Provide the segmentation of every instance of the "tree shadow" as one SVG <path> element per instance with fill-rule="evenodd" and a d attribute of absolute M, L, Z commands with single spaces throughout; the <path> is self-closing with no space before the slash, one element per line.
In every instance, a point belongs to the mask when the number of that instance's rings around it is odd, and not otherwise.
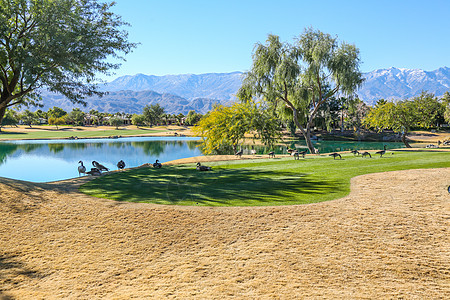
<path fill-rule="evenodd" d="M 237 168 L 222 168 L 218 167 L 209 172 L 196 171 L 195 167 L 165 166 L 161 169 L 145 168 L 108 176 L 91 181 L 82 187 L 84 192 L 100 194 L 108 198 L 120 201 L 143 202 L 148 202 L 160 204 L 194 204 L 215 206 L 220 205 L 233 205 L 233 203 L 241 203 L 238 205 L 264 205 L 293 204 L 315 202 L 317 197 L 326 196 L 327 200 L 333 194 L 337 194 L 343 191 L 342 182 L 328 179 L 315 177 L 311 174 L 274 170 L 269 170 Z"/>
<path fill-rule="evenodd" d="M 4 253 L 0 253 L 0 299 L 4 300 L 15 299 L 15 298 L 6 292 L 12 287 L 16 286 L 22 282 L 24 277 L 28 279 L 40 279 L 45 276 L 38 271 L 29 268 L 22 262 L 18 259 L 17 255 L 10 254 Z"/>
<path fill-rule="evenodd" d="M 41 203 L 45 202 L 46 200 L 41 194 L 41 185 L 29 182 L 0 177 L 1 183 L 11 194 L 13 198 L 8 198 L 0 197 L 0 205 L 7 208 L 14 213 L 23 213 L 31 211 L 39 207 Z"/>

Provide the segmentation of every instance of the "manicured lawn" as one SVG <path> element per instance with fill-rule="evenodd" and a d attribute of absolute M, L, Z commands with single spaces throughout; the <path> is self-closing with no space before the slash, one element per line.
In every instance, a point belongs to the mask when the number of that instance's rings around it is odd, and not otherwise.
<path fill-rule="evenodd" d="M 89 195 L 121 201 L 144 202 L 159 204 L 206 206 L 253 206 L 303 204 L 325 201 L 340 198 L 347 195 L 350 189 L 350 179 L 355 176 L 369 173 L 422 168 L 429 168 L 450 167 L 450 152 L 396 152 L 392 155 L 389 151 L 384 157 L 363 158 L 350 155 L 344 155 L 342 160 L 332 158 L 327 156 L 313 157 L 297 160 L 290 158 L 233 161 L 210 163 L 204 164 L 213 167 L 213 172 L 200 172 L 196 170 L 194 164 L 173 166 L 165 166 L 161 169 L 143 168 L 116 173 L 93 180 L 81 186 L 80 190 Z"/>
<path fill-rule="evenodd" d="M 90 130 L 79 127 L 76 128 L 63 126 L 57 130 L 53 126 L 49 126 L 48 129 L 36 128 L 32 128 L 24 132 L 20 131 L 14 131 L 14 129 L 3 130 L 0 133 L 0 140 L 5 139 L 43 139 L 66 138 L 76 136 L 79 138 L 102 137 L 117 136 L 140 135 L 163 132 L 167 130 L 159 129 L 121 129 L 117 130 L 113 129 L 97 130 Z"/>

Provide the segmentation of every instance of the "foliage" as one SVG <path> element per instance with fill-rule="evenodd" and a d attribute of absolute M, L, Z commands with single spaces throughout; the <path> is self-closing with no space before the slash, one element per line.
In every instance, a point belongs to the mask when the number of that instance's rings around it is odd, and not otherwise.
<path fill-rule="evenodd" d="M 444 118 L 447 123 L 450 124 L 450 94 L 447 90 L 447 92 L 445 92 L 441 99 L 442 99 L 442 103 L 444 107 Z"/>
<path fill-rule="evenodd" d="M 165 113 L 163 106 L 162 108 L 159 104 L 156 104 L 152 105 L 146 105 L 143 110 L 143 114 L 145 123 L 149 126 L 157 125 L 160 121 L 161 123 L 162 118 Z"/>
<path fill-rule="evenodd" d="M 61 116 L 63 117 L 49 117 L 48 120 L 48 124 L 51 125 L 55 125 L 56 127 L 56 129 L 58 129 L 58 125 L 65 125 L 66 123 L 66 116 Z"/>
<path fill-rule="evenodd" d="M 398 152 L 393 155 L 387 155 L 382 158 L 365 159 L 351 154 L 344 154 L 342 160 L 334 160 L 326 156 L 308 157 L 300 162 L 291 158 L 247 160 L 204 163 L 208 166 L 212 166 L 212 172 L 197 172 L 194 164 L 173 166 L 167 166 L 162 170 L 151 168 L 140 168 L 125 172 L 113 174 L 90 181 L 80 187 L 81 192 L 98 197 L 111 199 L 117 201 L 145 202 L 159 204 L 203 206 L 253 206 L 306 204 L 342 198 L 350 192 L 350 179 L 356 176 L 371 173 L 412 169 L 427 168 L 450 167 L 450 152 Z"/>
<path fill-rule="evenodd" d="M 115 14 L 110 11 L 114 3 L 102 3 L 95 0 L 74 1 L 70 0 L 0 0 L 0 120 L 2 119 L 6 108 L 16 105 L 33 105 L 39 102 L 38 89 L 44 87 L 53 92 L 57 92 L 65 96 L 74 103 L 84 103 L 83 98 L 95 94 L 101 94 L 97 88 L 97 73 L 109 74 L 108 70 L 118 68 L 119 64 L 106 61 L 108 57 L 121 58 L 120 53 L 127 54 L 135 45 L 127 41 L 127 32 L 120 29 L 126 24 Z"/>
<path fill-rule="evenodd" d="M 35 124 L 39 124 L 39 119 L 36 114 L 28 110 L 25 110 L 24 112 L 19 115 L 19 120 L 23 122 L 23 124 L 27 125 L 31 127 L 32 124 L 37 125 Z"/>
<path fill-rule="evenodd" d="M 361 100 L 357 98 L 355 98 L 350 104 L 347 109 L 346 124 L 351 127 L 353 127 L 357 132 L 363 125 L 363 121 L 369 111 L 369 107 Z"/>
<path fill-rule="evenodd" d="M 278 36 L 269 35 L 265 45 L 258 43 L 253 54 L 253 62 L 251 70 L 246 74 L 237 97 L 243 101 L 247 101 L 255 97 L 260 98 L 267 103 L 280 114 L 291 113 L 291 118 L 302 133 L 311 153 L 316 153 L 311 141 L 311 129 L 320 107 L 334 96 L 340 93 L 352 95 L 363 82 L 363 78 L 359 68 L 359 50 L 354 46 L 344 42 L 340 43 L 330 35 L 309 28 L 298 38 L 295 44 L 281 43 Z"/>
<path fill-rule="evenodd" d="M 4 117 L 2 121 L 1 122 L 1 126 L 7 126 L 5 125 L 13 126 L 17 126 L 17 125 L 19 121 L 19 117 L 17 112 L 13 110 L 9 109 L 6 112 Z"/>
<path fill-rule="evenodd" d="M 200 113 L 196 113 L 194 110 L 190 110 L 187 115 L 186 118 L 186 125 L 190 125 L 190 126 L 194 125 L 201 119 L 202 115 Z"/>
<path fill-rule="evenodd" d="M 76 126 L 79 126 L 84 124 L 85 116 L 86 114 L 78 108 L 73 108 L 71 112 L 67 115 L 66 120 L 67 123 L 71 123 Z"/>
<path fill-rule="evenodd" d="M 402 133 L 402 140 L 408 148 L 410 146 L 406 139 L 406 135 L 414 126 L 428 128 L 434 125 L 440 109 L 440 105 L 438 99 L 433 94 L 422 92 L 421 95 L 408 100 L 399 101 L 395 103 L 391 102 L 381 103 L 371 110 L 363 121 L 366 127 L 376 128 L 379 132 L 384 129 L 391 129 L 395 132 Z"/>
<path fill-rule="evenodd" d="M 63 117 L 64 116 L 68 113 L 61 108 L 54 106 L 54 107 L 49 109 L 47 113 L 48 117 L 57 118 Z"/>
<path fill-rule="evenodd" d="M 115 126 L 115 127 L 117 130 L 119 126 L 123 125 L 123 119 L 117 116 L 116 116 L 109 118 L 109 123 L 111 126 Z"/>
<path fill-rule="evenodd" d="M 143 115 L 141 114 L 133 114 L 131 118 L 131 121 L 133 125 L 137 126 L 141 126 L 145 124 L 145 119 Z"/>
<path fill-rule="evenodd" d="M 193 131 L 197 136 L 201 136 L 202 140 L 202 151 L 206 154 L 228 154 L 236 152 L 238 145 L 244 140 L 246 133 L 253 133 L 254 138 L 259 138 L 266 145 L 272 146 L 279 136 L 280 127 L 276 118 L 266 110 L 259 109 L 255 103 L 251 102 L 245 103 L 234 103 L 231 107 L 220 105 L 216 106 L 194 126 Z"/>

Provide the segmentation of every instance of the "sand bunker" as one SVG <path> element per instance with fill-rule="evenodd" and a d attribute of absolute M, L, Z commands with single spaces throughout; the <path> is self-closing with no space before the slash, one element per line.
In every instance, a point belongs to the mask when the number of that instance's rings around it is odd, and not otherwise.
<path fill-rule="evenodd" d="M 360 176 L 352 179 L 352 191 L 349 196 L 339 200 L 307 205 L 275 207 L 237 208 L 215 208 L 160 206 L 148 204 L 122 203 L 90 197 L 76 192 L 76 184 L 86 179 L 50 184 L 35 184 L 0 178 L 0 299 L 34 299 L 65 298 L 81 299 L 180 298 L 248 298 L 252 299 L 293 298 L 450 298 L 450 194 L 446 191 L 450 181 L 450 168 L 438 169 L 401 171 Z"/>

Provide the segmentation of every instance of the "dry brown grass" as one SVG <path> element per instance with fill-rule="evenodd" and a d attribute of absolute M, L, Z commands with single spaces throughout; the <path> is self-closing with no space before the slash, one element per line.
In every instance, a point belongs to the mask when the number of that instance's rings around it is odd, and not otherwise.
<path fill-rule="evenodd" d="M 62 183 L 35 184 L 0 178 L 0 298 L 35 299 L 66 298 L 78 299 L 185 298 L 245 298 L 249 299 L 306 298 L 389 298 L 442 299 L 450 297 L 450 245 L 449 241 L 450 197 L 446 189 L 450 183 L 450 168 L 442 169 L 402 171 L 361 176 L 352 179 L 352 191 L 348 198 L 308 205 L 276 207 L 236 208 L 213 208 L 160 206 L 148 204 L 120 203 L 90 197 L 76 192 L 76 185 L 86 178 Z"/>

